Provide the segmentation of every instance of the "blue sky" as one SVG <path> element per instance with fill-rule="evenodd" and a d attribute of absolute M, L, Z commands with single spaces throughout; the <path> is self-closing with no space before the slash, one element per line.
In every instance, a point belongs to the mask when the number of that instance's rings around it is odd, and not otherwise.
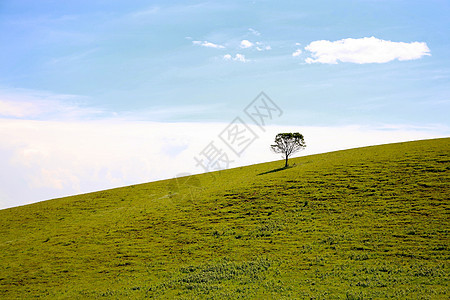
<path fill-rule="evenodd" d="M 127 141 L 129 147 L 116 153 L 117 166 L 95 163 L 88 156 L 99 157 L 106 149 L 92 144 L 85 157 L 80 157 L 78 171 L 64 163 L 73 153 L 73 145 L 61 137 L 70 132 L 84 143 L 83 137 L 100 127 L 99 136 L 109 136 L 103 130 L 117 126 L 152 136 L 151 132 L 140 132 L 141 128 L 162 128 L 171 138 L 158 137 L 158 148 L 183 155 L 183 161 L 193 156 L 243 110 L 261 91 L 265 91 L 283 110 L 283 115 L 270 124 L 284 129 L 322 128 L 321 145 L 314 152 L 357 146 L 353 141 L 357 135 L 369 137 L 363 144 L 372 144 L 418 138 L 445 136 L 449 135 L 450 77 L 450 1 L 355 0 L 351 1 L 41 1 L 3 0 L 0 4 L 0 129 L 0 151 L 3 155 L 1 176 L 10 183 L 0 186 L 0 197 L 6 207 L 53 197 L 169 177 L 183 171 L 196 172 L 194 168 L 171 157 L 167 163 L 174 166 L 156 171 L 152 162 L 137 175 L 121 169 L 127 162 L 126 153 L 140 161 L 134 149 L 147 143 L 137 137 Z M 350 130 L 330 147 L 326 133 L 338 128 L 358 128 L 358 135 Z M 101 143 L 113 150 L 129 136 L 125 133 L 118 137 L 111 132 L 111 138 Z M 275 158 L 270 152 L 264 156 L 239 160 L 241 165 Z M 176 135 L 192 125 L 203 140 L 188 133 Z M 50 160 L 44 165 L 44 155 L 62 158 L 58 165 Z M 82 186 L 83 177 L 97 184 Z M 205 124 L 219 132 L 204 132 Z M 48 136 L 48 143 L 33 137 Z M 68 130 L 56 132 L 54 126 Z M 384 132 L 385 141 L 376 132 Z M 40 128 L 33 135 L 30 128 Z M 4 133 L 17 132 L 12 137 Z M 192 138 L 182 142 L 183 136 Z"/>

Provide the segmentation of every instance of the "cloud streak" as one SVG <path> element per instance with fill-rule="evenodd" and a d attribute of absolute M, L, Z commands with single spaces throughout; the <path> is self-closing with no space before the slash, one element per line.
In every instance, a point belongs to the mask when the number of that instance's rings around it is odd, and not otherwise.
<path fill-rule="evenodd" d="M 247 29 L 254 35 L 256 36 L 260 36 L 262 34 L 256 30 L 252 28 Z"/>
<path fill-rule="evenodd" d="M 270 45 L 267 45 L 261 42 L 256 42 L 256 49 L 259 51 L 271 50 L 272 49 Z"/>
<path fill-rule="evenodd" d="M 297 57 L 301 55 L 302 51 L 301 49 L 297 49 L 296 51 L 292 53 L 293 58 L 294 57 Z"/>
<path fill-rule="evenodd" d="M 225 47 L 225 46 L 217 44 L 212 43 L 207 41 L 193 41 L 192 43 L 195 45 L 199 45 L 203 47 L 219 49 L 224 49 Z"/>
<path fill-rule="evenodd" d="M 56 94 L 47 92 L 23 89 L 0 89 L 0 118 L 36 119 L 74 119 L 95 117 L 107 114 L 102 109 L 83 107 L 84 97 L 76 95 L 62 94 Z"/>
<path fill-rule="evenodd" d="M 386 63 L 394 60 L 405 61 L 418 59 L 422 57 L 431 55 L 427 44 L 423 42 L 414 42 L 410 43 L 400 42 L 394 42 L 380 39 L 373 37 L 366 37 L 358 39 L 349 38 L 336 41 L 320 40 L 312 42 L 304 48 L 310 52 L 312 57 L 308 57 L 305 61 L 310 64 L 314 63 L 335 64 L 342 62 L 362 64 L 373 63 Z"/>

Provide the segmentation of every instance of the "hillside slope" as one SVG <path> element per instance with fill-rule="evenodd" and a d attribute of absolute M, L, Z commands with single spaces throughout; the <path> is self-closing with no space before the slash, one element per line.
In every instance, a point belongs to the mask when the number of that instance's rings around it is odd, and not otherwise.
<path fill-rule="evenodd" d="M 40 297 L 49 298 L 91 298 L 104 296 L 110 298 L 139 298 L 144 297 L 190 299 L 195 298 L 277 298 L 377 299 L 388 297 L 400 298 L 449 299 L 450 147 L 450 138 L 360 148 L 290 159 L 293 168 L 281 169 L 283 162 L 278 161 L 183 178 L 162 181 L 47 201 L 0 211 L 0 298 L 6 299 Z"/>

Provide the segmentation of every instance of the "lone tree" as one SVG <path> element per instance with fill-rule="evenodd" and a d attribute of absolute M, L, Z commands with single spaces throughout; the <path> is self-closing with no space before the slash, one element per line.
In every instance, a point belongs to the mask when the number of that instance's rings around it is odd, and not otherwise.
<path fill-rule="evenodd" d="M 275 153 L 281 153 L 285 160 L 285 164 L 284 168 L 288 168 L 288 158 L 294 153 L 305 148 L 306 146 L 303 135 L 297 132 L 295 133 L 280 133 L 276 135 L 275 140 L 275 144 L 270 146 Z"/>

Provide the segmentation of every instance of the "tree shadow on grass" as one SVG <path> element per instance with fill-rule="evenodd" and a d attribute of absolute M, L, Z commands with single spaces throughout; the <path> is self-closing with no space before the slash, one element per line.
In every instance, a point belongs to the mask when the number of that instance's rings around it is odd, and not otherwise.
<path fill-rule="evenodd" d="M 261 175 L 270 174 L 268 173 L 273 173 L 281 171 L 294 167 L 295 166 L 287 166 L 289 167 L 284 167 L 275 169 L 261 173 L 257 174 L 257 176 Z"/>

